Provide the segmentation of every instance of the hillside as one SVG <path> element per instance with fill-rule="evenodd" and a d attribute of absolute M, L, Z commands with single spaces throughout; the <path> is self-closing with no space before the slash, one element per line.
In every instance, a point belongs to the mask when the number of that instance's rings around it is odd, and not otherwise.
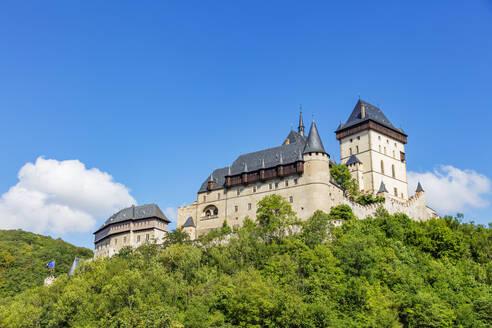
<path fill-rule="evenodd" d="M 92 257 L 92 251 L 85 248 L 76 247 L 59 239 L 55 240 L 49 237 L 19 230 L 0 230 L 0 298 L 7 296 L 14 295 L 26 289 L 41 285 L 46 277 L 48 271 L 45 267 L 47 263 L 53 259 L 56 259 L 56 273 L 67 273 L 75 257 L 86 258 Z"/>
<path fill-rule="evenodd" d="M 52 287 L 37 287 L 0 302 L 0 326 L 5 327 L 412 327 L 490 327 L 492 320 L 492 229 L 462 222 L 455 218 L 434 219 L 424 223 L 414 222 L 404 215 L 391 215 L 379 209 L 374 218 L 355 220 L 348 207 L 340 206 L 328 214 L 319 212 L 302 224 L 297 222 L 289 203 L 273 196 L 259 202 L 256 224 L 247 220 L 242 228 L 233 231 L 227 226 L 191 243 L 181 231 L 172 232 L 163 245 L 147 244 L 135 250 L 127 249 L 109 259 L 100 259 L 83 265 L 74 277 L 62 276 Z M 342 227 L 331 227 L 330 218 L 347 220 Z M 303 232 L 293 233 L 289 228 L 301 224 Z"/>

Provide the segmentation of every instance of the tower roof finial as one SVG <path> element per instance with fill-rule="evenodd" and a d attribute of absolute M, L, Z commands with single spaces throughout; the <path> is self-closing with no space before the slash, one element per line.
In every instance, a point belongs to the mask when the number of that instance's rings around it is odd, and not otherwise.
<path fill-rule="evenodd" d="M 300 109 L 299 107 L 300 111 L 299 120 L 298 133 L 302 135 L 303 136 L 305 136 L 304 129 L 303 119 L 302 114 L 302 104 L 300 104 Z"/>

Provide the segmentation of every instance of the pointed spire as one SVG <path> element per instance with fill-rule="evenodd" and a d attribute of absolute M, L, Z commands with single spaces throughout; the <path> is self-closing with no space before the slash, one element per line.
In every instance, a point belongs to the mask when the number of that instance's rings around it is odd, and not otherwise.
<path fill-rule="evenodd" d="M 315 152 L 326 153 L 320 137 L 315 123 L 314 120 L 313 120 L 306 143 L 303 153 L 305 153 L 303 154 Z"/>
<path fill-rule="evenodd" d="M 265 162 L 263 157 L 262 159 L 261 168 L 264 169 L 265 169 Z"/>
<path fill-rule="evenodd" d="M 228 176 L 229 176 L 233 175 L 231 173 L 231 166 L 228 166 Z"/>
<path fill-rule="evenodd" d="M 280 159 L 279 160 L 280 164 L 283 164 L 283 157 L 281 152 L 280 155 Z"/>
<path fill-rule="evenodd" d="M 302 103 L 300 106 L 299 124 L 298 129 L 298 133 L 302 135 L 303 136 L 305 136 L 304 129 L 303 119 L 302 114 Z"/>
<path fill-rule="evenodd" d="M 210 175 L 209 182 L 214 182 L 213 173 Z"/>
<path fill-rule="evenodd" d="M 422 187 L 420 182 L 419 181 L 416 189 L 416 192 L 424 192 L 423 188 Z"/>
<path fill-rule="evenodd" d="M 380 187 L 378 191 L 378 193 L 388 193 L 388 192 L 383 181 L 381 181 L 381 183 Z"/>
<path fill-rule="evenodd" d="M 247 164 L 248 163 L 244 162 L 244 168 L 243 172 L 248 172 L 248 169 Z"/>

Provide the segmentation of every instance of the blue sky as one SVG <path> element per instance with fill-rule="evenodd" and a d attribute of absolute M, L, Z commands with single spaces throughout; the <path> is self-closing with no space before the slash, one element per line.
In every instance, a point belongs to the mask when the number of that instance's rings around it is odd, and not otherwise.
<path fill-rule="evenodd" d="M 473 176 L 470 188 L 477 188 L 478 203 L 466 199 L 460 209 L 469 220 L 484 224 L 492 221 L 490 182 L 492 175 L 490 137 L 492 118 L 492 1 L 378 1 L 311 2 L 287 1 L 178 1 L 72 1 L 28 2 L 10 1 L 2 3 L 0 13 L 0 164 L 0 196 L 19 183 L 19 169 L 41 157 L 58 161 L 79 160 L 87 169 L 96 168 L 113 176 L 113 181 L 123 184 L 139 204 L 155 202 L 162 208 L 173 208 L 193 201 L 200 184 L 214 168 L 228 165 L 240 154 L 280 144 L 297 120 L 299 103 L 303 105 L 306 124 L 310 123 L 313 111 L 326 149 L 334 159 L 339 159 L 339 148 L 334 132 L 340 121 L 346 120 L 359 97 L 380 107 L 396 127 L 402 127 L 409 135 L 407 149 L 408 170 L 419 173 L 429 172 L 453 183 L 441 166 L 448 165 Z M 45 232 L 79 245 L 92 246 L 92 237 L 89 232 Z M 95 217 L 97 227 L 106 217 Z"/>

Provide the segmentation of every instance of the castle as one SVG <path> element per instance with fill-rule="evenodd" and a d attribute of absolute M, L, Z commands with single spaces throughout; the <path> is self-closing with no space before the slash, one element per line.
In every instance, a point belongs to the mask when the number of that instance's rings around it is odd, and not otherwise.
<path fill-rule="evenodd" d="M 264 197 L 271 194 L 279 194 L 290 202 L 294 211 L 301 220 L 307 220 L 317 209 L 328 213 L 332 207 L 342 204 L 350 205 L 355 215 L 362 219 L 372 214 L 377 206 L 382 206 L 390 213 L 404 213 L 416 220 L 422 221 L 438 215 L 426 205 L 424 192 L 420 182 L 414 195 L 409 197 L 408 192 L 405 149 L 408 137 L 403 130 L 394 126 L 379 108 L 364 101 L 359 100 L 346 122 L 339 125 L 335 132 L 340 144 L 341 163 L 346 165 L 357 182 L 360 193 L 383 196 L 386 200 L 383 204 L 362 206 L 347 198 L 341 188 L 330 176 L 330 166 L 334 164 L 324 147 L 314 119 L 306 138 L 301 109 L 297 131 L 291 131 L 281 146 L 241 155 L 229 166 L 214 170 L 202 184 L 197 194 L 197 200 L 191 205 L 178 208 L 178 226 L 188 233 L 192 239 L 222 226 L 225 220 L 229 226 L 241 226 L 246 217 L 254 219 L 256 215 L 256 204 Z"/>

